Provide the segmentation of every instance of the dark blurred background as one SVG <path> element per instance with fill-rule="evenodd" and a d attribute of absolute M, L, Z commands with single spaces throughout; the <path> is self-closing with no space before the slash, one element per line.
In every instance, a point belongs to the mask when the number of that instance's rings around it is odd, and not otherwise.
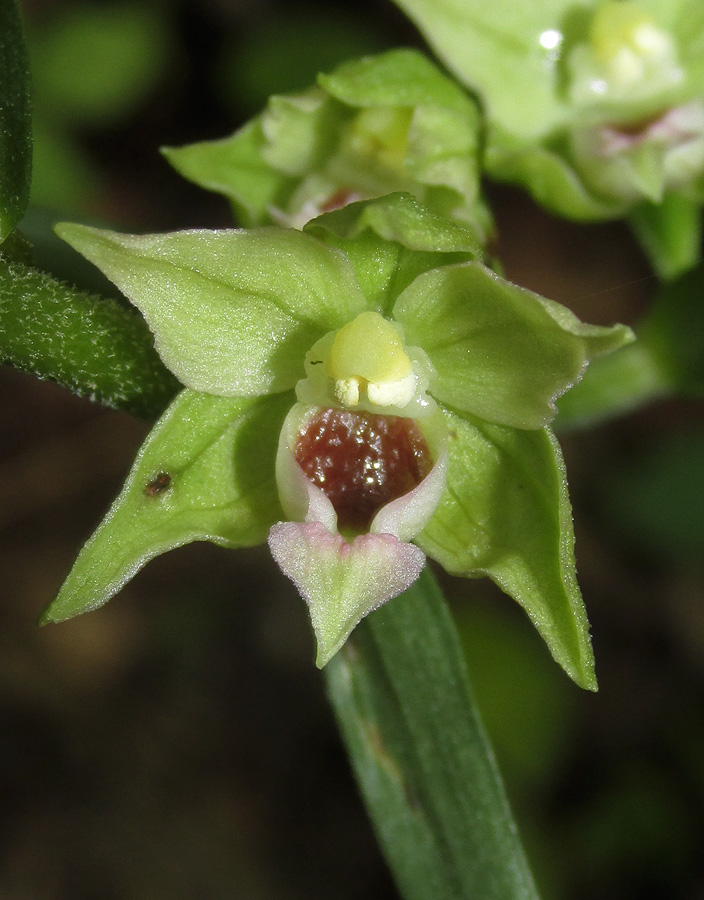
<path fill-rule="evenodd" d="M 0 384 L 0 900 L 296 900 L 393 900 L 397 897 L 357 795 L 313 659 L 313 643 L 304 606 L 264 549 L 232 553 L 197 544 L 156 559 L 105 608 L 62 625 L 37 628 L 37 617 L 56 592 L 78 551 L 115 496 L 149 425 L 118 412 L 102 410 L 54 386 L 3 368 Z M 672 399 L 589 431 L 563 435 L 575 513 L 579 575 L 592 625 L 600 693 L 584 694 L 558 670 L 522 612 L 488 582 L 443 579 L 466 647 L 471 676 L 545 900 L 704 899 L 704 426 L 701 402 Z M 87 3 L 28 0 L 23 4 L 34 74 L 36 153 L 32 212 L 23 225 L 38 243 L 39 260 L 59 271 L 69 266 L 48 237 L 51 216 L 94 218 L 134 232 L 232 224 L 226 202 L 181 180 L 158 154 L 159 147 L 226 135 L 262 106 L 269 94 L 306 87 L 316 74 L 353 55 L 422 42 L 391 4 L 380 0 L 327 4 L 229 0 Z M 550 219 L 517 191 L 489 186 L 499 228 L 499 251 L 509 278 L 567 304 L 589 322 L 637 321 L 657 286 L 624 226 L 580 227 Z"/>

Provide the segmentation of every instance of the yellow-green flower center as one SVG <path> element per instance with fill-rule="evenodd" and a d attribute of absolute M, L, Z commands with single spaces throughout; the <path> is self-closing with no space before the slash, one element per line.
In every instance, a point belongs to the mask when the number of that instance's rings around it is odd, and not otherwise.
<path fill-rule="evenodd" d="M 357 405 L 363 390 L 372 405 L 383 407 L 394 406 L 403 407 L 413 398 L 416 384 L 411 361 L 405 351 L 402 339 L 395 325 L 375 312 L 368 311 L 360 314 L 352 321 L 339 330 L 332 346 L 328 363 L 328 374 L 335 380 L 334 393 L 338 400 L 346 407 Z"/>

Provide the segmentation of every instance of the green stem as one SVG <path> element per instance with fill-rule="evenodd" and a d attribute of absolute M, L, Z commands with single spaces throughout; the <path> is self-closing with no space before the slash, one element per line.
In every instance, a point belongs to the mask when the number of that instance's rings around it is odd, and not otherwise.
<path fill-rule="evenodd" d="M 141 315 L 114 300 L 80 292 L 45 273 L 19 262 L 9 261 L 0 254 L 0 363 L 8 363 L 39 378 L 53 380 L 82 396 L 87 396 L 104 405 L 127 410 L 139 416 L 151 419 L 161 413 L 179 387 L 177 380 L 165 367 L 154 350 L 153 339 Z"/>
<path fill-rule="evenodd" d="M 0 245 L 6 239 L 23 214 L 29 198 L 32 152 L 30 92 L 28 63 L 19 13 L 15 0 L 0 0 Z"/>
<path fill-rule="evenodd" d="M 457 635 L 447 606 L 431 574 L 427 570 L 415 586 L 362 621 L 346 645 L 325 669 L 329 694 L 369 812 L 404 900 L 535 900 L 537 893 L 514 824 L 495 762 L 472 697 Z"/>

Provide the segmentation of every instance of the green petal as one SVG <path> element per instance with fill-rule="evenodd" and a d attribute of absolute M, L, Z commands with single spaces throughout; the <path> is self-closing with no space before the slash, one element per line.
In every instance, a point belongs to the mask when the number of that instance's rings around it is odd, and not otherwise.
<path fill-rule="evenodd" d="M 213 394 L 250 396 L 289 389 L 302 376 L 305 352 L 325 333 L 341 326 L 367 307 L 349 262 L 340 252 L 294 230 L 270 228 L 256 231 L 186 231 L 160 235 L 132 236 L 65 223 L 56 227 L 58 235 L 98 266 L 142 312 L 155 336 L 155 346 L 164 363 L 188 388 Z"/>
<path fill-rule="evenodd" d="M 632 333 L 624 325 L 607 328 L 584 325 L 566 308 L 506 281 L 479 263 L 471 262 L 442 268 L 422 274 L 400 295 L 393 311 L 394 318 L 404 326 L 407 344 L 423 347 L 438 374 L 429 391 L 436 399 L 492 422 L 519 428 L 540 428 L 555 416 L 555 400 L 580 378 L 589 358 L 615 349 L 632 340 Z"/>
<path fill-rule="evenodd" d="M 587 689 L 596 689 L 593 658 L 586 615 L 576 579 L 572 520 L 563 461 L 557 440 L 548 429 L 524 431 L 467 420 L 453 412 L 445 411 L 451 432 L 450 459 L 446 492 L 432 520 L 415 542 L 451 574 L 470 576 L 488 575 L 524 608 L 546 642 L 554 658 L 576 682 Z"/>
<path fill-rule="evenodd" d="M 255 400 L 221 398 L 183 390 L 151 431 L 137 457 L 123 489 L 100 526 L 86 544 L 59 593 L 42 618 L 44 622 L 58 622 L 103 605 L 153 557 L 191 541 L 206 540 L 227 547 L 251 546 L 263 542 L 272 523 L 282 516 L 274 476 L 275 453 L 282 421 L 294 399 L 291 394 Z"/>
<path fill-rule="evenodd" d="M 339 129 L 350 113 L 332 100 L 320 88 L 312 88 L 299 94 L 274 96 L 270 98 L 267 108 L 261 117 L 262 130 L 267 142 L 261 153 L 269 165 L 291 176 L 302 176 L 322 166 L 325 160 L 335 148 L 339 137 Z"/>
<path fill-rule="evenodd" d="M 370 306 L 389 316 L 398 296 L 421 273 L 443 265 L 480 258 L 481 251 L 476 232 L 465 225 L 438 215 L 419 203 L 411 194 L 395 193 L 373 200 L 357 202 L 318 217 L 307 224 L 304 230 L 331 245 L 342 249 L 352 262 L 357 280 Z"/>
<path fill-rule="evenodd" d="M 557 97 L 558 53 L 540 36 L 562 30 L 566 13 L 575 6 L 571 0 L 534 0 L 528 3 L 504 0 L 487 4 L 484 0 L 396 0 L 397 5 L 413 20 L 438 55 L 463 83 L 478 91 L 485 102 L 490 120 L 496 120 L 514 133 L 533 138 L 549 133 L 568 118 L 567 106 Z"/>
<path fill-rule="evenodd" d="M 224 195 L 233 203 L 235 210 L 243 224 L 249 227 L 271 222 L 270 210 L 283 204 L 292 187 L 292 178 L 272 168 L 263 158 L 262 151 L 266 144 L 260 120 L 256 118 L 231 136 L 219 140 L 200 142 L 178 148 L 162 148 L 162 153 L 173 167 L 184 177 L 203 188 Z"/>
<path fill-rule="evenodd" d="M 477 107 L 461 89 L 418 51 L 402 49 L 345 63 L 329 75 L 319 75 L 319 83 L 338 100 L 352 107 L 371 108 L 407 108 L 413 111 L 408 132 L 403 168 L 416 184 L 396 185 L 413 191 L 420 200 L 435 211 L 461 220 L 472 228 L 477 239 L 482 243 L 491 227 L 491 216 L 479 197 L 479 145 L 480 119 Z M 395 189 L 390 181 L 387 190 Z"/>

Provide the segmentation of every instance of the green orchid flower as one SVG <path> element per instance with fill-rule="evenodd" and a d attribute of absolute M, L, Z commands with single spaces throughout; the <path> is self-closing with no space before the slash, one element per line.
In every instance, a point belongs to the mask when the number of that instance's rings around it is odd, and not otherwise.
<path fill-rule="evenodd" d="M 491 225 L 490 216 L 479 195 L 479 114 L 476 106 L 463 91 L 421 54 L 411 50 L 396 50 L 346 63 L 330 74 L 318 76 L 318 85 L 302 93 L 272 97 L 265 111 L 228 138 L 162 150 L 169 161 L 186 178 L 207 189 L 221 193 L 232 202 L 238 220 L 248 227 L 274 223 L 301 227 L 312 218 L 353 201 L 376 198 L 397 191 L 409 192 L 434 211 L 457 218 L 472 228 L 481 242 L 485 240 Z"/>
<path fill-rule="evenodd" d="M 527 5 L 501 0 L 489 7 L 477 0 L 395 0 L 417 24 L 441 58 L 462 82 L 479 92 L 489 120 L 485 166 L 492 177 L 525 185 L 540 203 L 561 216 L 586 222 L 627 216 L 659 274 L 671 278 L 695 264 L 700 254 L 701 232 L 700 209 L 704 196 L 704 17 L 700 0 L 538 0 Z"/>
<path fill-rule="evenodd" d="M 555 413 L 554 401 L 580 377 L 589 359 L 630 341 L 628 328 L 586 326 L 564 307 L 507 282 L 479 262 L 472 232 L 430 213 L 406 195 L 351 205 L 313 221 L 304 232 L 276 227 L 132 236 L 67 223 L 57 227 L 58 234 L 98 266 L 143 313 L 162 359 L 185 387 L 149 434 L 123 490 L 78 559 L 44 621 L 58 621 L 103 604 L 152 557 L 195 539 L 238 548 L 268 541 L 274 558 L 308 603 L 321 667 L 334 655 L 361 618 L 414 583 L 429 556 L 452 573 L 467 576 L 489 575 L 527 610 L 558 662 L 582 686 L 595 688 L 587 621 L 574 572 L 573 539 L 564 468 L 558 445 L 548 426 Z M 388 238 L 389 221 L 396 222 L 396 236 Z"/>

